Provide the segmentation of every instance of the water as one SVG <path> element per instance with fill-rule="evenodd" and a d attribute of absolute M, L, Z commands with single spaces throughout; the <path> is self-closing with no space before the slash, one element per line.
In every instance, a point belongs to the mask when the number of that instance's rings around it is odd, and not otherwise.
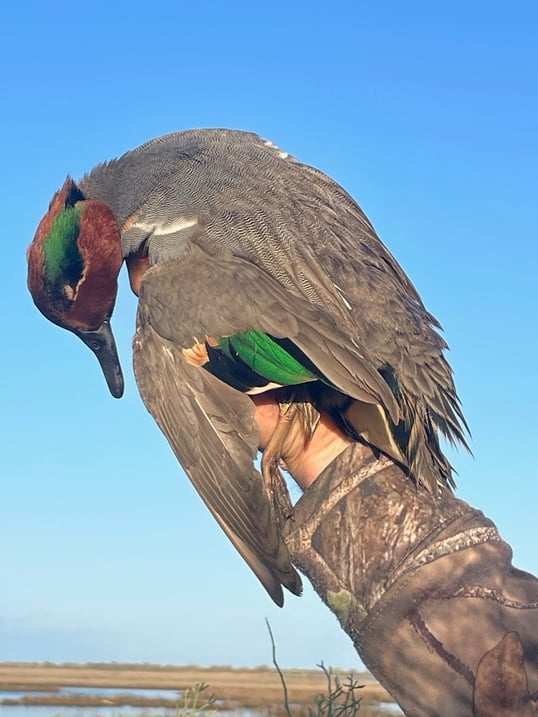
<path fill-rule="evenodd" d="M 390 702 L 381 702 L 378 706 L 382 711 L 388 715 L 402 716 L 403 717 L 403 713 L 400 708 L 396 703 Z"/>
<path fill-rule="evenodd" d="M 150 699 L 163 699 L 176 700 L 184 695 L 182 690 L 159 689 L 133 688 L 113 688 L 91 687 L 73 687 L 63 687 L 60 692 L 61 694 L 72 695 L 85 695 L 98 696 L 105 699 L 127 694 L 136 697 L 144 697 Z"/>
<path fill-rule="evenodd" d="M 174 708 L 152 707 L 143 707 L 123 705 L 108 705 L 105 701 L 102 705 L 97 706 L 47 705 L 6 705 L 0 704 L 0 717 L 176 717 L 177 712 Z M 129 695 L 154 699 L 163 699 L 176 700 L 182 695 L 181 691 L 161 689 L 123 688 L 71 687 L 62 687 L 59 692 L 43 691 L 0 691 L 0 702 L 5 699 L 19 699 L 26 695 L 30 696 L 59 694 L 66 695 L 89 695 L 107 700 L 113 699 L 119 695 Z M 230 711 L 222 711 L 217 714 L 229 717 L 259 717 L 264 714 L 264 710 L 258 711 L 250 709 L 237 709 Z M 383 703 L 378 706 L 379 714 L 395 717 L 403 714 L 395 703 Z M 366 717 L 368 710 L 364 710 Z"/>
<path fill-rule="evenodd" d="M 97 696 L 105 698 L 115 697 L 119 694 L 128 694 L 137 697 L 145 697 L 155 699 L 174 699 L 182 695 L 182 691 L 166 689 L 124 688 L 112 688 L 80 687 L 70 686 L 61 688 L 59 691 L 43 690 L 22 690 L 16 691 L 0 690 L 0 702 L 5 699 L 19 699 L 25 696 L 32 696 L 43 695 L 48 696 L 56 694 L 69 695 L 86 695 Z"/>
<path fill-rule="evenodd" d="M 7 717 L 177 717 L 177 712 L 168 708 L 146 707 L 114 706 L 84 707 L 37 705 L 20 705 L 12 706 L 0 705 L 0 717 Z M 403 714 L 393 703 L 384 703 L 375 710 L 374 714 L 396 717 Z M 216 714 L 229 717 L 258 717 L 256 711 L 251 710 L 234 710 L 229 712 L 223 711 Z M 359 710 L 359 716 L 363 711 L 366 715 L 372 713 L 367 710 Z"/>
<path fill-rule="evenodd" d="M 153 707 L 137 707 L 125 705 L 107 705 L 104 701 L 103 705 L 96 706 L 48 705 L 6 705 L 0 704 L 0 717 L 175 717 L 177 711 L 171 708 Z M 62 687 L 59 692 L 43 691 L 0 691 L 0 702 L 5 699 L 19 699 L 25 695 L 32 696 L 42 695 L 49 696 L 54 694 L 69 695 L 89 695 L 107 700 L 113 699 L 119 695 L 129 695 L 154 699 L 163 699 L 176 700 L 183 694 L 176 690 L 132 688 L 117 688 L 73 687 Z"/>
<path fill-rule="evenodd" d="M 176 711 L 168 708 L 146 707 L 113 706 L 85 707 L 38 705 L 18 705 L 12 706 L 0 705 L 0 717 L 176 717 Z"/>

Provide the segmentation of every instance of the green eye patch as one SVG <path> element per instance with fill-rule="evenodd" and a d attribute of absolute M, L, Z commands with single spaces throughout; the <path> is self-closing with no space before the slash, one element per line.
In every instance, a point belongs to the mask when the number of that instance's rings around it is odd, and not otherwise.
<path fill-rule="evenodd" d="M 84 263 L 78 247 L 78 240 L 80 225 L 80 217 L 84 207 L 80 204 L 72 208 L 67 208 L 58 215 L 54 221 L 51 231 L 43 244 L 44 266 L 45 276 L 55 289 L 62 291 L 64 286 L 68 284 L 73 287 L 77 285 L 82 275 Z"/>

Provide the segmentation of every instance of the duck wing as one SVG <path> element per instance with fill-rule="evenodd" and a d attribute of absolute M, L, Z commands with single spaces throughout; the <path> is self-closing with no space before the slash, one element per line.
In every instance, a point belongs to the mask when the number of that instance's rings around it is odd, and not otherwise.
<path fill-rule="evenodd" d="M 134 362 L 136 378 L 143 401 L 167 438 L 180 463 L 215 518 L 278 605 L 283 603 L 281 584 L 298 595 L 301 584 L 280 533 L 260 475 L 253 465 L 259 440 L 252 401 L 205 370 L 186 361 L 183 352 L 208 337 L 232 335 L 240 331 L 255 330 L 292 340 L 334 384 L 350 395 L 370 403 L 390 403 L 394 398 L 380 375 L 353 344 L 346 345 L 346 336 L 330 314 L 289 292 L 271 275 L 245 258 L 226 252 L 215 256 L 194 245 L 181 260 L 153 266 L 146 273 L 142 281 L 134 347 Z"/>

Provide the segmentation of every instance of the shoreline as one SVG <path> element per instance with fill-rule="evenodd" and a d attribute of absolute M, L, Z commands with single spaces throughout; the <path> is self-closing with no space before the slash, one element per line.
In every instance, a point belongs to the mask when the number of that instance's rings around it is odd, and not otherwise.
<path fill-rule="evenodd" d="M 112 703 L 121 706 L 164 707 L 177 708 L 182 702 L 181 692 L 203 683 L 208 687 L 203 693 L 204 699 L 214 694 L 220 709 L 269 707 L 284 704 L 283 689 L 279 674 L 274 667 L 236 668 L 225 666 L 206 667 L 119 663 L 9 663 L 0 663 L 0 704 L 7 705 L 21 704 L 32 705 L 95 706 Z M 304 706 L 313 705 L 316 695 L 327 692 L 327 678 L 322 670 L 282 669 L 290 704 Z M 344 685 L 349 674 L 362 686 L 359 692 L 364 707 L 394 700 L 367 672 L 335 670 L 331 671 L 333 679 L 338 678 Z M 119 693 L 110 700 L 94 695 L 66 693 L 60 691 L 69 687 L 106 688 L 117 689 Z M 173 690 L 178 692 L 178 699 L 125 695 L 121 695 L 121 689 Z M 4 699 L 1 692 L 35 692 L 44 692 L 39 695 L 24 694 L 20 697 Z"/>

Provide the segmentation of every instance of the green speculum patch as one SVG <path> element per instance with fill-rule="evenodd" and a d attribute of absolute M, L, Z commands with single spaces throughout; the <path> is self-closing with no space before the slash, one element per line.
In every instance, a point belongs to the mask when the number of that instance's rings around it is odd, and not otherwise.
<path fill-rule="evenodd" d="M 269 381 L 284 385 L 293 385 L 319 379 L 321 376 L 292 355 L 282 344 L 289 343 L 284 340 L 279 340 L 257 330 L 238 333 L 229 337 L 218 339 L 218 347 L 231 359 L 238 357 L 255 373 Z"/>
<path fill-rule="evenodd" d="M 78 239 L 80 227 L 80 217 L 84 207 L 80 203 L 77 207 L 67 208 L 56 217 L 51 230 L 43 245 L 44 263 L 45 276 L 56 292 L 62 293 L 65 297 L 64 286 L 69 285 L 75 289 L 82 275 L 84 263 L 78 247 Z"/>

